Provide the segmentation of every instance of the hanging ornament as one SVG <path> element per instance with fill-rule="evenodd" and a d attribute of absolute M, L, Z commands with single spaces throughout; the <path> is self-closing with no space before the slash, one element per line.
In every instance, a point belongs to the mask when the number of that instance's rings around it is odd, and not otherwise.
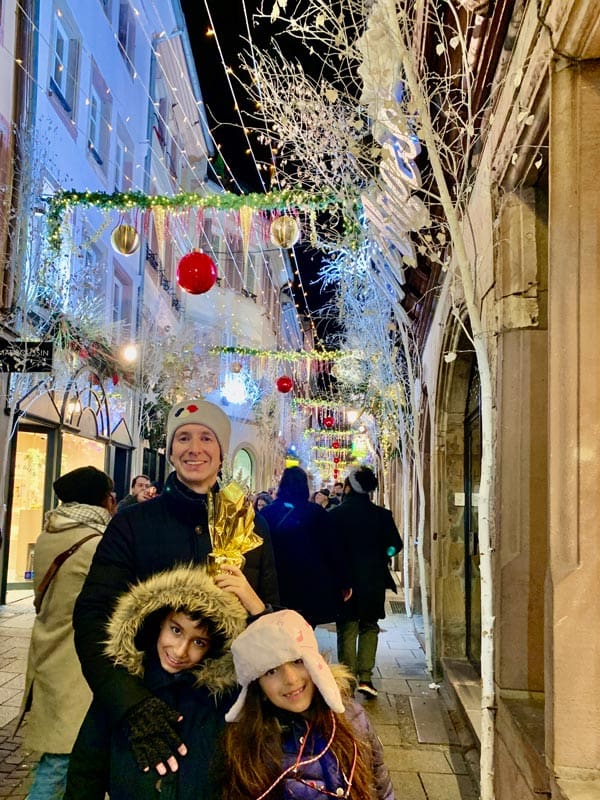
<path fill-rule="evenodd" d="M 339 464 L 340 460 L 340 457 L 338 456 L 334 456 L 333 459 L 333 463 L 335 464 Z"/>
<path fill-rule="evenodd" d="M 339 473 L 338 469 L 333 469 L 333 478 L 336 479 L 338 478 Z"/>
<path fill-rule="evenodd" d="M 333 449 L 339 449 L 340 445 L 339 441 L 335 440 L 337 441 L 333 441 L 331 446 L 332 446 Z"/>
<path fill-rule="evenodd" d="M 79 351 L 79 357 L 82 359 L 88 359 L 89 357 L 89 353 L 86 347 L 81 347 Z"/>
<path fill-rule="evenodd" d="M 273 220 L 270 227 L 270 237 L 271 241 L 275 246 L 286 249 L 294 246 L 298 241 L 300 237 L 300 228 L 295 218 L 283 215 Z"/>
<path fill-rule="evenodd" d="M 176 279 L 179 286 L 185 291 L 194 295 L 205 293 L 210 290 L 215 283 L 218 276 L 217 268 L 211 257 L 206 254 L 199 251 L 192 251 L 181 258 L 178 264 L 176 272 Z"/>
<path fill-rule="evenodd" d="M 112 383 L 115 387 L 119 382 L 119 378 L 118 374 L 114 373 L 113 373 L 111 377 Z"/>
<path fill-rule="evenodd" d="M 323 419 L 323 426 L 328 429 L 330 429 L 334 427 L 335 421 L 334 417 L 332 416 L 325 416 Z"/>
<path fill-rule="evenodd" d="M 114 250 L 119 253 L 126 256 L 132 255 L 138 251 L 140 247 L 140 238 L 136 229 L 130 225 L 123 224 L 115 227 L 111 235 L 111 243 Z"/>
<path fill-rule="evenodd" d="M 278 391 L 283 394 L 287 393 L 291 390 L 293 386 L 293 382 L 291 378 L 287 375 L 283 375 L 278 378 L 276 382 L 276 386 Z"/>
<path fill-rule="evenodd" d="M 236 361 L 231 364 L 231 372 L 235 374 L 239 374 L 240 373 L 242 369 L 242 365 L 241 363 Z"/>

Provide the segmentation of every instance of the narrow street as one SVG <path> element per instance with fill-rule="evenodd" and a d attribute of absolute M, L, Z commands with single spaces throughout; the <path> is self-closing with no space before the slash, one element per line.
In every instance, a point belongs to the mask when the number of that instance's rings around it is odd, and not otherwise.
<path fill-rule="evenodd" d="M 392 776 L 397 800 L 476 800 L 479 795 L 472 777 L 473 772 L 477 773 L 477 754 L 471 734 L 462 721 L 444 685 L 434 686 L 425 666 L 425 660 L 418 633 L 419 618 L 409 619 L 401 612 L 403 604 L 391 593 L 388 599 L 388 616 L 382 620 L 374 682 L 379 691 L 377 699 L 363 701 L 384 745 L 387 764 Z M 34 617 L 33 607 L 30 598 L 0 607 L 0 781 L 0 798 L 25 799 L 30 779 L 31 765 L 35 763 L 35 754 L 22 751 L 20 736 L 13 736 L 14 722 L 21 700 L 29 636 Z M 335 626 L 319 626 L 317 636 L 322 651 L 335 657 Z"/>

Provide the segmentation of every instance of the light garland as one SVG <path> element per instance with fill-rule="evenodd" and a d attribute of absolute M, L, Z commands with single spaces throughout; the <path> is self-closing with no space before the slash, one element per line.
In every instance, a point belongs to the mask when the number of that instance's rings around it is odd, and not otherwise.
<path fill-rule="evenodd" d="M 313 398 L 294 398 L 291 403 L 295 406 L 305 408 L 307 407 L 312 408 L 318 408 L 330 410 L 333 412 L 343 412 L 347 409 L 347 404 L 343 404 L 330 400 L 325 400 Z"/>
<path fill-rule="evenodd" d="M 209 351 L 211 355 L 228 354 L 232 354 L 240 356 L 248 356 L 260 358 L 265 358 L 280 361 L 295 362 L 309 360 L 319 362 L 323 362 L 334 361 L 344 357 L 348 354 L 343 351 L 325 351 L 319 350 L 303 351 L 281 351 L 265 350 L 245 347 L 223 346 L 214 346 Z M 306 401 L 308 405 L 314 404 Z M 300 401 L 294 400 L 294 404 Z M 331 405 L 327 403 L 327 408 Z"/>
<path fill-rule="evenodd" d="M 305 438 L 312 435 L 327 436 L 334 438 L 356 435 L 357 431 L 352 429 L 346 430 L 339 430 L 331 429 L 327 430 L 323 429 L 318 429 L 308 428 L 304 430 L 303 434 Z"/>
<path fill-rule="evenodd" d="M 283 189 L 285 190 L 240 195 L 228 192 L 203 194 L 193 193 L 181 193 L 174 195 L 148 195 L 140 191 L 107 193 L 99 191 L 63 191 L 47 198 L 49 204 L 48 221 L 48 240 L 52 249 L 59 251 L 61 244 L 61 228 L 63 216 L 66 210 L 74 206 L 83 206 L 123 211 L 138 209 L 151 210 L 157 208 L 184 210 L 195 209 L 238 210 L 245 206 L 257 210 L 287 210 L 291 208 L 297 208 L 301 210 L 322 209 L 335 205 L 337 201 L 332 195 L 324 193 L 313 193 L 299 189 Z"/>

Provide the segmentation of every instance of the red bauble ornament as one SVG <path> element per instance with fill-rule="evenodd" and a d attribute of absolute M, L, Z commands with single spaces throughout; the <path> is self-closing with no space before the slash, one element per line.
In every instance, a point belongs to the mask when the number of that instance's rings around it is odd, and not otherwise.
<path fill-rule="evenodd" d="M 112 373 L 111 379 L 114 386 L 116 386 L 119 382 L 119 378 L 118 374 L 114 373 L 113 375 Z"/>
<path fill-rule="evenodd" d="M 334 417 L 332 416 L 327 416 L 323 418 L 323 426 L 326 428 L 330 429 L 334 427 L 335 421 Z"/>
<path fill-rule="evenodd" d="M 339 441 L 335 440 L 337 441 L 333 441 L 331 446 L 332 446 L 333 449 L 339 449 L 340 445 Z"/>
<path fill-rule="evenodd" d="M 333 462 L 334 464 L 338 464 L 340 461 L 340 457 L 338 456 L 334 456 L 333 458 Z"/>
<path fill-rule="evenodd" d="M 336 469 L 334 469 L 333 472 L 333 477 L 334 479 L 338 477 L 339 473 L 340 472 Z"/>
<path fill-rule="evenodd" d="M 176 272 L 176 279 L 179 286 L 185 291 L 193 295 L 202 294 L 210 290 L 215 283 L 218 276 L 217 268 L 211 257 L 204 253 L 197 251 L 192 251 L 181 258 L 178 264 Z"/>
<path fill-rule="evenodd" d="M 89 358 L 89 354 L 88 350 L 84 347 L 81 347 L 79 353 L 80 358 L 85 359 Z"/>
<path fill-rule="evenodd" d="M 287 393 L 292 390 L 293 385 L 293 381 L 289 376 L 283 375 L 277 379 L 276 384 L 277 390 L 282 393 Z"/>

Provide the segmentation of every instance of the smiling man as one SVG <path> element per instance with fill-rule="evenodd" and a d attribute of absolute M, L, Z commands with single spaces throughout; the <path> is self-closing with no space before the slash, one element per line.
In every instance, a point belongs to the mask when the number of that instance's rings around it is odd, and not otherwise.
<path fill-rule="evenodd" d="M 118 597 L 139 581 L 179 565 L 205 563 L 212 548 L 208 523 L 207 494 L 219 492 L 218 474 L 229 447 L 231 428 L 228 417 L 218 406 L 201 399 L 187 399 L 175 405 L 167 416 L 166 453 L 174 469 L 165 482 L 164 490 L 157 498 L 135 505 L 113 518 L 96 553 L 90 571 L 76 605 L 73 619 L 76 646 L 84 674 L 98 702 L 102 703 L 114 724 L 125 720 L 134 731 L 148 731 L 149 751 L 162 753 L 174 737 L 166 716 L 162 719 L 152 712 L 153 695 L 139 678 L 114 665 L 104 653 L 105 626 Z M 262 613 L 267 605 L 278 605 L 279 599 L 273 553 L 266 525 L 259 515 L 255 521 L 255 531 L 263 540 L 263 544 L 247 553 L 243 573 L 236 569 L 215 579 L 221 587 L 234 592 L 243 601 L 248 583 L 256 593 L 246 608 L 251 616 Z"/>

